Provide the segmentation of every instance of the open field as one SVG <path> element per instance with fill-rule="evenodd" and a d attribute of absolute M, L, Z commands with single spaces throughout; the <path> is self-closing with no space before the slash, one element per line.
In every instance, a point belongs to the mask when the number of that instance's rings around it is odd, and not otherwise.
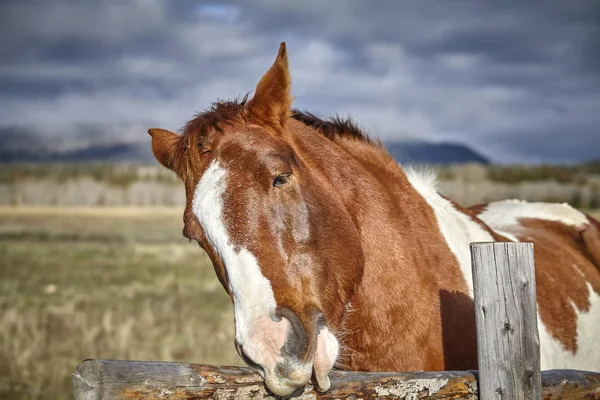
<path fill-rule="evenodd" d="M 233 345 L 233 314 L 229 299 L 217 279 L 209 260 L 197 245 L 181 237 L 182 209 L 97 209 L 17 209 L 1 208 L 0 213 L 0 398 L 13 400 L 36 399 L 70 399 L 70 376 L 78 362 L 86 358 L 109 358 L 151 360 L 175 360 L 225 364 L 240 364 Z"/>
<path fill-rule="evenodd" d="M 0 399 L 22 400 L 29 399 L 70 399 L 70 375 L 80 360 L 91 358 L 185 361 L 241 365 L 233 346 L 233 316 L 230 301 L 218 281 L 208 259 L 198 247 L 181 236 L 182 210 L 178 208 L 30 208 L 0 207 Z"/>

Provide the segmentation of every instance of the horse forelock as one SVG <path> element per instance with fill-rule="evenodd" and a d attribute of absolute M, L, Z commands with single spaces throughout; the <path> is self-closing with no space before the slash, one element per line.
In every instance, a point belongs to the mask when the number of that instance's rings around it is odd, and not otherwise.
<path fill-rule="evenodd" d="M 176 150 L 174 169 L 178 176 L 184 179 L 198 174 L 201 157 L 205 151 L 210 150 L 210 136 L 216 134 L 223 134 L 227 126 L 230 126 L 237 122 L 245 122 L 245 117 L 244 108 L 247 102 L 248 94 L 241 99 L 236 99 L 228 101 L 219 101 L 212 104 L 210 108 L 197 114 L 194 118 L 188 121 L 180 131 L 179 145 Z"/>

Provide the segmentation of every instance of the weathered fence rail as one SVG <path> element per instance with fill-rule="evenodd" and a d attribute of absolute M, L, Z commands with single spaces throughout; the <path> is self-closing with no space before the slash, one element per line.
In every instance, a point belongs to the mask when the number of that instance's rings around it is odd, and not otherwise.
<path fill-rule="evenodd" d="M 181 363 L 102 360 L 86 360 L 81 363 L 73 375 L 74 392 L 76 400 L 156 400 L 237 399 L 241 398 L 258 399 L 269 397 L 261 377 L 246 367 L 226 367 Z M 477 371 L 414 372 L 410 373 L 370 373 L 333 371 L 330 375 L 332 386 L 327 393 L 319 393 L 310 384 L 298 393 L 300 399 L 324 399 L 393 397 L 403 399 L 478 399 Z M 566 370 L 554 370 L 542 372 L 542 399 L 591 399 L 600 398 L 600 373 Z"/>
<path fill-rule="evenodd" d="M 565 370 L 540 371 L 539 341 L 537 327 L 533 245 L 526 243 L 473 243 L 471 247 L 477 329 L 479 371 L 410 372 L 406 373 L 375 373 L 331 371 L 331 389 L 325 393 L 318 393 L 310 384 L 293 394 L 301 399 L 382 398 L 390 397 L 409 400 L 424 399 L 480 399 L 484 400 L 557 399 L 600 399 L 600 372 Z M 248 368 L 215 366 L 182 363 L 103 360 L 84 360 L 73 373 L 73 389 L 76 400 L 181 400 L 259 398 L 270 398 L 260 376 Z"/>

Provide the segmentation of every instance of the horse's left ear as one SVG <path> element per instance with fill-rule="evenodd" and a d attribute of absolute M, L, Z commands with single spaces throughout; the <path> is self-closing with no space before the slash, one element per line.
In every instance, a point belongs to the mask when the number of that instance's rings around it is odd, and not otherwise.
<path fill-rule="evenodd" d="M 250 119 L 267 124 L 279 131 L 285 128 L 287 120 L 291 114 L 291 106 L 292 102 L 291 91 L 291 81 L 288 64 L 286 47 L 285 42 L 281 42 L 276 61 L 261 79 L 256 88 L 254 97 L 248 103 L 246 107 L 247 115 Z"/>

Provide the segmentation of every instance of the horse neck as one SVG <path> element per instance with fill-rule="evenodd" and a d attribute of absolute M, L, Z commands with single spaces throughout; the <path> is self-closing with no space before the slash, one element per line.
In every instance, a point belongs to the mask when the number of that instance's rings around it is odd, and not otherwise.
<path fill-rule="evenodd" d="M 291 121 L 295 132 L 294 141 L 297 153 L 319 173 L 323 181 L 329 182 L 331 191 L 339 198 L 347 212 L 351 213 L 361 237 L 361 246 L 365 255 L 364 278 L 358 285 L 358 290 L 364 291 L 385 289 L 390 280 L 385 278 L 386 274 L 398 273 L 404 278 L 399 282 L 393 281 L 401 291 L 410 292 L 424 276 L 436 278 L 439 264 L 430 259 L 453 257 L 443 236 L 433 207 L 441 207 L 445 217 L 444 223 L 454 226 L 462 226 L 460 219 L 473 218 L 466 210 L 460 209 L 437 193 L 434 187 L 434 178 L 432 174 L 417 174 L 411 171 L 405 172 L 381 146 L 354 138 L 338 136 L 331 140 L 324 137 L 314 130 L 297 121 Z"/>
<path fill-rule="evenodd" d="M 457 293 L 461 297 L 468 298 L 469 289 L 453 254 L 440 230 L 434 207 L 445 208 L 441 211 L 449 217 L 443 222 L 461 227 L 459 219 L 464 218 L 466 211 L 458 209 L 450 202 L 437 193 L 433 185 L 433 177 L 404 171 L 380 148 L 366 148 L 364 144 L 348 143 L 345 149 L 360 166 L 349 183 L 354 187 L 351 204 L 360 214 L 356 218 L 362 241 L 362 248 L 365 260 L 363 277 L 346 307 L 346 312 L 342 319 L 342 330 L 348 331 L 345 345 L 356 352 L 349 363 L 356 368 L 361 368 L 361 354 L 376 354 L 389 346 L 406 346 L 406 365 L 419 365 L 423 369 L 435 369 L 443 367 L 438 347 L 424 345 L 427 334 L 440 324 L 440 296 L 447 292 Z M 416 348 L 422 348 L 427 356 L 414 355 L 415 359 L 411 360 L 411 352 Z M 377 355 L 385 367 L 386 356 L 384 352 Z M 360 327 L 369 326 L 368 330 Z"/>

